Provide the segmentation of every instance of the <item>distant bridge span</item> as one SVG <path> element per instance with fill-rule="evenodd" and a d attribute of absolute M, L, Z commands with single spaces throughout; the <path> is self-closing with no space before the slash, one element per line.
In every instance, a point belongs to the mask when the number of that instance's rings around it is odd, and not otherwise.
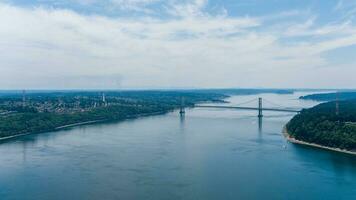
<path fill-rule="evenodd" d="M 260 110 L 260 108 L 254 107 L 250 107 L 232 106 L 215 106 L 201 105 L 197 105 L 193 107 L 200 108 L 214 108 L 231 109 L 249 110 Z M 299 113 L 302 111 L 298 110 L 288 109 L 280 108 L 261 108 L 262 111 L 271 111 L 282 112 Z"/>
<path fill-rule="evenodd" d="M 196 105 L 193 107 L 200 108 L 207 108 L 226 109 L 231 109 L 250 110 L 254 110 L 258 111 L 258 117 L 263 117 L 263 111 L 269 111 L 284 112 L 295 113 L 299 113 L 302 111 L 300 110 L 289 108 L 287 108 L 280 106 L 276 108 L 264 108 L 262 105 L 262 98 L 258 98 L 258 105 L 259 106 L 255 107 L 239 106 L 242 105 L 240 104 L 236 106 L 226 106 L 208 105 Z M 185 113 L 184 98 L 182 98 L 182 102 L 180 110 L 180 113 L 183 114 Z M 251 100 L 253 101 L 248 101 L 247 103 L 249 103 L 257 100 L 255 99 Z M 245 103 L 241 103 L 243 104 L 246 104 L 246 101 Z"/>

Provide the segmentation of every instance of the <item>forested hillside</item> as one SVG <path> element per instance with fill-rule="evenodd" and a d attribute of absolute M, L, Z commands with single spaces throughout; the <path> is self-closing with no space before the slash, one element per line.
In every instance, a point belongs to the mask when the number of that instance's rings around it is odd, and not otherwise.
<path fill-rule="evenodd" d="M 356 99 L 356 92 L 341 92 L 337 93 L 326 93 L 314 94 L 303 96 L 300 97 L 300 99 L 310 100 L 321 101 L 335 101 L 336 99 L 343 100 L 347 100 Z"/>
<path fill-rule="evenodd" d="M 336 106 L 335 102 L 324 103 L 316 106 L 310 109 L 304 110 L 298 115 L 293 118 L 287 125 L 287 130 L 290 135 L 296 139 L 307 142 L 314 143 L 330 147 L 335 147 L 350 150 L 356 150 L 356 100 L 350 100 L 346 101 L 339 101 L 340 109 L 338 116 L 336 113 Z"/>
<path fill-rule="evenodd" d="M 58 127 L 84 122 L 97 121 L 114 121 L 127 119 L 141 116 L 165 113 L 181 107 L 181 98 L 184 97 L 185 102 L 185 106 L 192 106 L 197 103 L 210 101 L 219 102 L 227 96 L 221 94 L 211 93 L 188 92 L 168 91 L 131 91 L 119 92 L 109 91 L 104 93 L 100 92 L 57 92 L 35 93 L 27 94 L 24 98 L 19 94 L 15 94 L 11 93 L 0 97 L 0 138 L 5 137 L 28 133 L 36 133 L 54 130 Z"/>

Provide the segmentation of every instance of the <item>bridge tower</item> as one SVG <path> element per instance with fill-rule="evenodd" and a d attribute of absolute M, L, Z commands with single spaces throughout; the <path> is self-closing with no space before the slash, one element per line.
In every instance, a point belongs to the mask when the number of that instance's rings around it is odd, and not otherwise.
<path fill-rule="evenodd" d="M 186 114 L 185 113 L 185 101 L 184 97 L 181 97 L 180 113 L 182 115 Z"/>
<path fill-rule="evenodd" d="M 263 110 L 262 105 L 262 100 L 261 96 L 258 100 L 258 117 L 261 117 L 259 118 L 263 117 L 262 108 Z"/>

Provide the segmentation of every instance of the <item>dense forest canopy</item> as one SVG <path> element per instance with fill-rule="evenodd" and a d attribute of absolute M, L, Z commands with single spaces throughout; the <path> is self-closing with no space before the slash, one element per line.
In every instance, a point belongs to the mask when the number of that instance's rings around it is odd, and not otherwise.
<path fill-rule="evenodd" d="M 287 130 L 290 135 L 295 138 L 295 139 L 318 144 L 330 147 L 333 147 L 350 150 L 356 150 L 356 100 L 339 101 L 339 113 L 336 112 L 336 102 L 323 103 L 312 108 L 304 110 L 298 115 L 293 118 L 287 125 Z"/>

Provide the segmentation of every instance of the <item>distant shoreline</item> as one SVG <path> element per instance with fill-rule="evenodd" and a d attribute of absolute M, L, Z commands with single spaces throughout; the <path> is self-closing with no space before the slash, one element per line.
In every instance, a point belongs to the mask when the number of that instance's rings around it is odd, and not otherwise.
<path fill-rule="evenodd" d="M 288 141 L 294 144 L 303 145 L 318 148 L 331 151 L 343 153 L 351 155 L 355 155 L 356 157 L 356 151 L 351 151 L 343 149 L 330 147 L 325 146 L 313 143 L 311 143 L 299 140 L 296 139 L 291 136 L 290 135 L 287 130 L 286 125 L 283 129 L 283 134 L 284 136 L 287 140 Z"/>
<path fill-rule="evenodd" d="M 57 127 L 51 130 L 40 132 L 26 133 L 10 136 L 4 137 L 0 137 L 0 142 L 4 142 L 4 141 L 13 139 L 24 136 L 34 134 L 38 134 L 43 133 L 56 131 L 61 130 L 67 128 L 77 127 L 82 125 L 97 124 L 102 122 L 111 121 L 109 120 L 104 119 L 100 120 L 96 120 L 81 122 L 65 125 Z M 145 117 L 159 115 L 167 113 L 168 112 L 164 112 L 158 111 L 160 112 L 147 113 L 143 114 L 139 114 L 131 116 L 127 116 L 126 118 L 115 121 L 115 122 L 119 122 L 131 119 L 136 119 L 141 117 Z"/>

